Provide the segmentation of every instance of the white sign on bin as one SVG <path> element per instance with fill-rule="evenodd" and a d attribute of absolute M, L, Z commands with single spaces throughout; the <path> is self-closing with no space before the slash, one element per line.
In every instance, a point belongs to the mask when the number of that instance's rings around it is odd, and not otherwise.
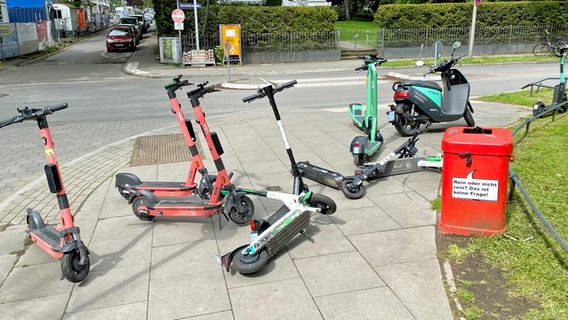
<path fill-rule="evenodd" d="M 486 201 L 498 201 L 499 180 L 475 179 L 472 177 L 474 172 L 473 171 L 465 178 L 452 177 L 452 197 L 455 198 Z"/>

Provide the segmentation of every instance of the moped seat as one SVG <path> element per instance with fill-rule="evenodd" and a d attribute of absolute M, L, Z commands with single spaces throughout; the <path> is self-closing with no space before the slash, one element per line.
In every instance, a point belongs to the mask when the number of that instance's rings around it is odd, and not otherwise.
<path fill-rule="evenodd" d="M 442 91 L 442 88 L 436 82 L 420 80 L 407 80 L 402 82 L 403 87 L 404 86 L 417 86 L 424 87 L 436 90 Z"/>

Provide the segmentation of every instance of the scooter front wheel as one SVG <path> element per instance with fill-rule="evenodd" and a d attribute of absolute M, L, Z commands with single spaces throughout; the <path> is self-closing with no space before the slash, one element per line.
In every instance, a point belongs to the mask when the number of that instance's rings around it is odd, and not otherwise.
<path fill-rule="evenodd" d="M 237 271 L 242 274 L 251 274 L 255 273 L 259 271 L 267 264 L 268 260 L 268 254 L 265 249 L 255 255 L 244 255 L 242 250 L 235 255 L 233 262 Z"/>
<path fill-rule="evenodd" d="M 61 260 L 61 270 L 64 277 L 69 281 L 74 283 L 83 281 L 87 276 L 89 272 L 90 266 L 90 262 L 88 254 L 85 254 L 85 262 L 82 266 L 79 262 L 81 257 L 78 250 L 74 250 L 64 254 Z"/>
<path fill-rule="evenodd" d="M 243 196 L 238 200 L 239 202 L 234 210 L 233 208 L 229 213 L 230 220 L 239 225 L 244 225 L 249 223 L 252 218 L 254 214 L 254 203 L 248 196 Z"/>
<path fill-rule="evenodd" d="M 363 185 L 361 185 L 357 186 L 353 184 L 354 180 L 354 178 L 345 178 L 342 183 L 341 188 L 342 191 L 345 196 L 349 199 L 358 199 L 362 198 L 365 193 L 365 189 L 364 189 Z"/>
<path fill-rule="evenodd" d="M 308 202 L 308 206 L 315 207 L 320 209 L 320 213 L 326 215 L 330 215 L 334 213 L 336 211 L 337 207 L 336 203 L 330 198 L 322 194 L 320 194 L 312 193 L 312 194 Z"/>
<path fill-rule="evenodd" d="M 144 196 L 137 196 L 132 202 L 132 209 L 135 216 L 141 220 L 146 221 L 150 221 L 154 219 L 154 216 L 148 214 L 140 211 L 138 207 L 144 206 L 149 203 L 148 199 Z"/>
<path fill-rule="evenodd" d="M 464 113 L 464 118 L 468 127 L 475 127 L 475 122 L 470 110 L 470 105 L 469 101 L 468 101 L 466 109 Z"/>

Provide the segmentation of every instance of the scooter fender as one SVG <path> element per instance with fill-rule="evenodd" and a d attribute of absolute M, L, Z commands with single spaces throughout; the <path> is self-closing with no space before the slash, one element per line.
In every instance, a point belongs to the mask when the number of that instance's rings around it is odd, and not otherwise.
<path fill-rule="evenodd" d="M 229 272 L 232 261 L 234 257 L 238 252 L 243 250 L 249 246 L 249 244 L 245 244 L 238 247 L 232 251 L 220 257 L 219 261 L 223 267 L 227 272 Z"/>
<path fill-rule="evenodd" d="M 368 138 L 365 136 L 356 136 L 352 141 L 350 147 L 350 152 L 355 155 L 356 154 L 364 154 L 365 152 L 365 148 Z"/>
<path fill-rule="evenodd" d="M 136 186 L 141 184 L 142 182 L 137 176 L 131 173 L 117 173 L 115 176 L 115 187 Z"/>
<path fill-rule="evenodd" d="M 149 203 L 157 203 L 158 201 L 157 197 L 149 190 L 133 190 L 130 194 L 128 200 L 128 204 L 132 204 L 135 198 L 142 196 L 147 198 Z"/>

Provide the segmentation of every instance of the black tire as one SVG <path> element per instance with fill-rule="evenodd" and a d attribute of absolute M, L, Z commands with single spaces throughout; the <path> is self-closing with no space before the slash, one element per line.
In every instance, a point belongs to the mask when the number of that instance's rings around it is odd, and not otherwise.
<path fill-rule="evenodd" d="M 122 186 L 118 186 L 117 188 L 120 195 L 124 198 L 128 200 L 129 196 L 129 195 L 123 192 L 126 189 Z"/>
<path fill-rule="evenodd" d="M 80 254 L 78 250 L 74 250 L 64 254 L 61 260 L 61 270 L 64 277 L 69 281 L 74 283 L 83 281 L 87 276 L 89 272 L 90 266 L 90 260 L 88 254 L 86 254 L 85 259 L 85 265 L 79 265 L 80 258 Z"/>
<path fill-rule="evenodd" d="M 237 271 L 242 274 L 251 274 L 255 273 L 259 271 L 267 264 L 268 260 L 268 255 L 265 249 L 255 255 L 246 255 L 248 256 L 243 255 L 241 251 L 237 252 L 233 260 L 233 263 Z"/>
<path fill-rule="evenodd" d="M 353 154 L 353 162 L 356 166 L 360 166 L 364 165 L 365 161 L 365 154 Z"/>
<path fill-rule="evenodd" d="M 152 221 L 154 218 L 154 216 L 143 213 L 138 211 L 137 208 L 140 206 L 148 204 L 149 202 L 147 198 L 143 196 L 137 196 L 132 202 L 132 210 L 136 217 L 143 221 Z"/>
<path fill-rule="evenodd" d="M 550 45 L 549 45 L 546 43 L 537 43 L 533 48 L 533 54 L 536 56 L 542 56 L 547 55 L 550 51 Z"/>
<path fill-rule="evenodd" d="M 412 136 L 415 132 L 420 126 L 420 122 L 416 121 L 412 122 L 407 121 L 407 120 L 404 116 L 400 116 L 400 118 L 398 122 L 394 124 L 395 128 L 400 135 L 405 137 L 410 136 Z M 411 108 L 406 106 L 405 107 L 404 115 L 407 116 L 411 116 Z"/>
<path fill-rule="evenodd" d="M 229 212 L 229 217 L 231 221 L 238 225 L 245 225 L 249 223 L 252 218 L 254 214 L 254 203 L 250 198 L 246 196 L 242 196 L 239 200 L 241 204 L 236 207 L 242 207 L 242 212 L 237 212 L 240 210 L 234 210 L 234 209 Z"/>
<path fill-rule="evenodd" d="M 353 185 L 354 178 L 345 178 L 342 183 L 341 188 L 342 191 L 345 196 L 349 199 L 358 199 L 362 198 L 365 193 L 365 189 L 364 189 L 363 185 L 357 187 Z"/>
<path fill-rule="evenodd" d="M 469 108 L 469 101 L 468 104 L 464 113 L 464 118 L 468 127 L 475 127 L 475 122 L 472 114 Z"/>
<path fill-rule="evenodd" d="M 312 194 L 308 202 L 309 206 L 312 207 L 320 208 L 320 213 L 324 215 L 329 215 L 333 214 L 337 210 L 337 206 L 335 202 L 330 198 L 322 194 L 320 194 L 312 193 Z"/>

